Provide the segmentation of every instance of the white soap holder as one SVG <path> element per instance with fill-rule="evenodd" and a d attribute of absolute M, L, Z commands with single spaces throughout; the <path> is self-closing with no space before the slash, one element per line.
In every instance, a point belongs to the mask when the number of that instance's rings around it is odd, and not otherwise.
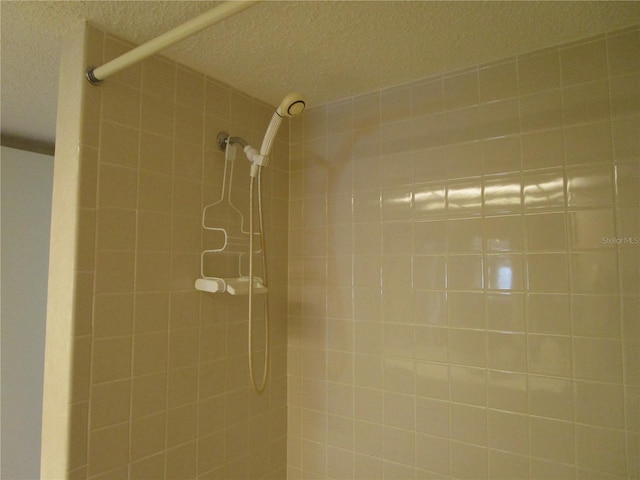
<path fill-rule="evenodd" d="M 249 292 L 249 277 L 223 278 L 210 278 L 198 278 L 195 283 L 195 288 L 201 291 L 213 293 L 228 293 L 232 295 L 247 295 Z M 259 277 L 254 277 L 253 280 L 252 293 L 257 294 L 266 294 L 268 290 Z"/>

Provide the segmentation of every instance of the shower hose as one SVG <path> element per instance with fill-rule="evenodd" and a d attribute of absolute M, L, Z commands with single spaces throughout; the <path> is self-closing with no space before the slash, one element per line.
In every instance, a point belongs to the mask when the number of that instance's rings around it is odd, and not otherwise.
<path fill-rule="evenodd" d="M 263 285 L 268 287 L 266 257 L 266 250 L 264 236 L 264 227 L 262 202 L 261 179 L 262 167 L 258 167 L 257 182 L 254 175 L 250 175 L 249 208 L 249 272 L 248 295 L 248 356 L 249 370 L 252 387 L 256 393 L 260 394 L 264 392 L 266 388 L 269 365 L 269 315 L 268 292 L 264 293 L 263 297 L 264 305 L 264 318 L 265 342 L 264 365 L 262 379 L 259 383 L 256 380 L 253 365 L 253 297 L 254 277 L 253 273 L 254 267 L 253 261 L 254 245 L 254 221 L 253 217 L 254 205 L 254 184 L 257 183 L 258 211 L 258 223 L 260 239 L 260 246 L 262 254 Z"/>

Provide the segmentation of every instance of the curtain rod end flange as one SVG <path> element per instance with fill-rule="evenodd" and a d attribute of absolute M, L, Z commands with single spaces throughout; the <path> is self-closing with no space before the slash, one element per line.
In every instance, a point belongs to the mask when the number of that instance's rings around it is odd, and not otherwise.
<path fill-rule="evenodd" d="M 96 77 L 94 73 L 95 67 L 92 67 L 88 68 L 85 75 L 88 81 L 93 85 L 94 85 L 98 86 L 102 84 L 102 80 Z"/>

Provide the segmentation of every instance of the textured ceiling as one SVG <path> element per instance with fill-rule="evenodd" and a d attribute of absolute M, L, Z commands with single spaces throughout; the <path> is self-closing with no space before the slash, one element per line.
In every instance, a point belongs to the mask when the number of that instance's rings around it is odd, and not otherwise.
<path fill-rule="evenodd" d="M 294 90 L 305 92 L 311 105 L 321 104 L 344 97 L 406 82 L 433 75 L 640 23 L 640 2 L 590 1 L 538 2 L 382 1 L 272 1 L 266 0 L 162 52 L 165 56 L 219 79 L 272 104 L 277 104 L 283 95 Z M 215 6 L 220 2 L 206 1 L 18 1 L 0 0 L 1 54 L 2 133 L 6 136 L 24 137 L 51 143 L 55 136 L 55 113 L 60 37 L 85 19 L 102 29 L 136 43 L 143 43 Z"/>

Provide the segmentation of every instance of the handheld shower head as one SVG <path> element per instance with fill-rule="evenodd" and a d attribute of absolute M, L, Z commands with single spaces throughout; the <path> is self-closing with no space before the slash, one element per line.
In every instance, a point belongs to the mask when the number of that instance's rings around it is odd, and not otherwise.
<path fill-rule="evenodd" d="M 281 123 L 284 117 L 290 117 L 300 115 L 304 110 L 306 105 L 306 101 L 303 95 L 298 93 L 293 93 L 286 95 L 274 113 L 265 134 L 259 154 L 267 158 L 270 153 L 272 146 Z"/>
<path fill-rule="evenodd" d="M 276 110 L 276 113 L 281 117 L 289 117 L 296 116 L 300 114 L 304 111 L 306 105 L 306 101 L 303 95 L 299 93 L 291 93 L 284 97 L 284 98 Z"/>
<path fill-rule="evenodd" d="M 264 136 L 262 144 L 259 152 L 254 148 L 249 145 L 243 147 L 246 155 L 253 164 L 251 174 L 253 177 L 257 173 L 258 167 L 266 165 L 277 133 L 284 117 L 291 117 L 299 115 L 304 111 L 306 105 L 306 101 L 303 95 L 299 93 L 293 93 L 286 95 L 273 114 Z"/>

